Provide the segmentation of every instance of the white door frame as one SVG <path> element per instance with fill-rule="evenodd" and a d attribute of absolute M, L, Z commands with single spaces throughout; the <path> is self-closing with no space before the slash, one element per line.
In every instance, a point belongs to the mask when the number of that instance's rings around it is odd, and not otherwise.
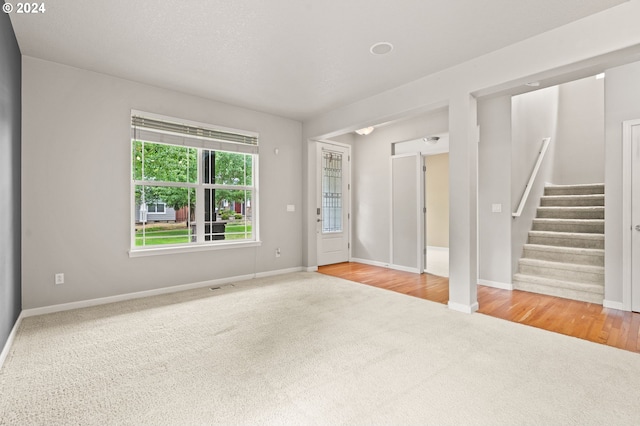
<path fill-rule="evenodd" d="M 352 260 L 352 243 L 351 208 L 352 203 L 351 178 L 351 147 L 350 145 L 328 140 L 315 140 L 316 163 L 315 170 L 316 182 L 315 189 L 316 195 L 315 197 L 316 209 L 321 208 L 321 187 L 322 183 L 321 168 L 321 157 L 319 154 L 323 145 L 329 145 L 339 147 L 347 150 L 348 157 L 345 168 L 347 177 L 346 175 L 347 192 L 343 199 L 347 205 L 343 207 L 346 211 L 346 221 L 344 222 L 347 229 L 347 236 L 348 242 L 347 253 L 348 261 Z M 318 213 L 314 217 L 316 237 L 316 265 L 320 265 L 319 261 L 322 241 L 321 223 Z"/>
<path fill-rule="evenodd" d="M 640 119 L 628 120 L 623 122 L 622 171 L 623 171 L 622 192 L 622 288 L 622 306 L 624 310 L 631 311 L 635 304 L 636 309 L 640 304 L 640 279 L 636 277 L 636 286 L 633 285 L 632 268 L 632 235 L 634 231 L 633 227 L 634 225 L 632 215 L 632 172 L 633 168 L 632 149 L 632 130 L 636 125 L 640 130 Z"/>

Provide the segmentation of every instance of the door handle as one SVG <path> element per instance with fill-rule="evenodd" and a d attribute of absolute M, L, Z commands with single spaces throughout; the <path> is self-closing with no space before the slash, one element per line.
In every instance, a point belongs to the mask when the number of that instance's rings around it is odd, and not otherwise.
<path fill-rule="evenodd" d="M 636 231 L 640 231 L 640 225 L 636 225 L 635 228 Z"/>
<path fill-rule="evenodd" d="M 319 218 L 317 220 L 318 223 L 323 221 Z M 639 228 L 640 228 L 640 226 L 639 224 L 637 228 Z M 640 229 L 637 229 L 639 230 L 640 230 Z"/>

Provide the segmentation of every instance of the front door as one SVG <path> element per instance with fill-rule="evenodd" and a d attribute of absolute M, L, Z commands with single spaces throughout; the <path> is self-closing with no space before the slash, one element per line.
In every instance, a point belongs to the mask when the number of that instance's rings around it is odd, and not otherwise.
<path fill-rule="evenodd" d="M 317 192 L 318 196 L 317 203 L 317 214 L 318 266 L 349 261 L 349 203 L 350 175 L 349 170 L 350 148 L 346 146 L 317 142 L 317 179 L 318 183 Z"/>

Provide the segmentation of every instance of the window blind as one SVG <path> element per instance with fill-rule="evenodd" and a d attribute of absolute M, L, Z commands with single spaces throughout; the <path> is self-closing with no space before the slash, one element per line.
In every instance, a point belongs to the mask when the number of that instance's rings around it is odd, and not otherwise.
<path fill-rule="evenodd" d="M 190 124 L 179 123 L 136 115 L 132 115 L 131 128 L 131 138 L 136 140 L 218 150 L 247 153 L 258 154 L 258 136 L 247 132 L 246 134 L 227 131 Z"/>

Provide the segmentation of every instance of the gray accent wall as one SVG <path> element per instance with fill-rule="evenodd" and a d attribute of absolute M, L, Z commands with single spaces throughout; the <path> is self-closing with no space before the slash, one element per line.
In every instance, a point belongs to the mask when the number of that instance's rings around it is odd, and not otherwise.
<path fill-rule="evenodd" d="M 300 122 L 173 91 L 25 56 L 23 60 L 23 224 L 23 305 L 28 309 L 227 278 L 299 268 L 302 263 L 301 224 L 302 189 L 302 126 Z M 131 223 L 130 118 L 132 109 L 232 128 L 257 132 L 260 136 L 259 181 L 259 206 L 261 246 L 129 258 Z M 54 285 L 55 273 L 65 273 L 65 284 Z M 295 211 L 287 212 L 287 205 L 294 205 Z M 275 252 L 278 247 L 282 256 L 276 258 Z"/>
<path fill-rule="evenodd" d="M 21 54 L 8 15 L 0 12 L 0 213 L 0 350 L 2 350 L 21 311 L 21 242 L 20 238 L 21 220 L 21 97 Z"/>

